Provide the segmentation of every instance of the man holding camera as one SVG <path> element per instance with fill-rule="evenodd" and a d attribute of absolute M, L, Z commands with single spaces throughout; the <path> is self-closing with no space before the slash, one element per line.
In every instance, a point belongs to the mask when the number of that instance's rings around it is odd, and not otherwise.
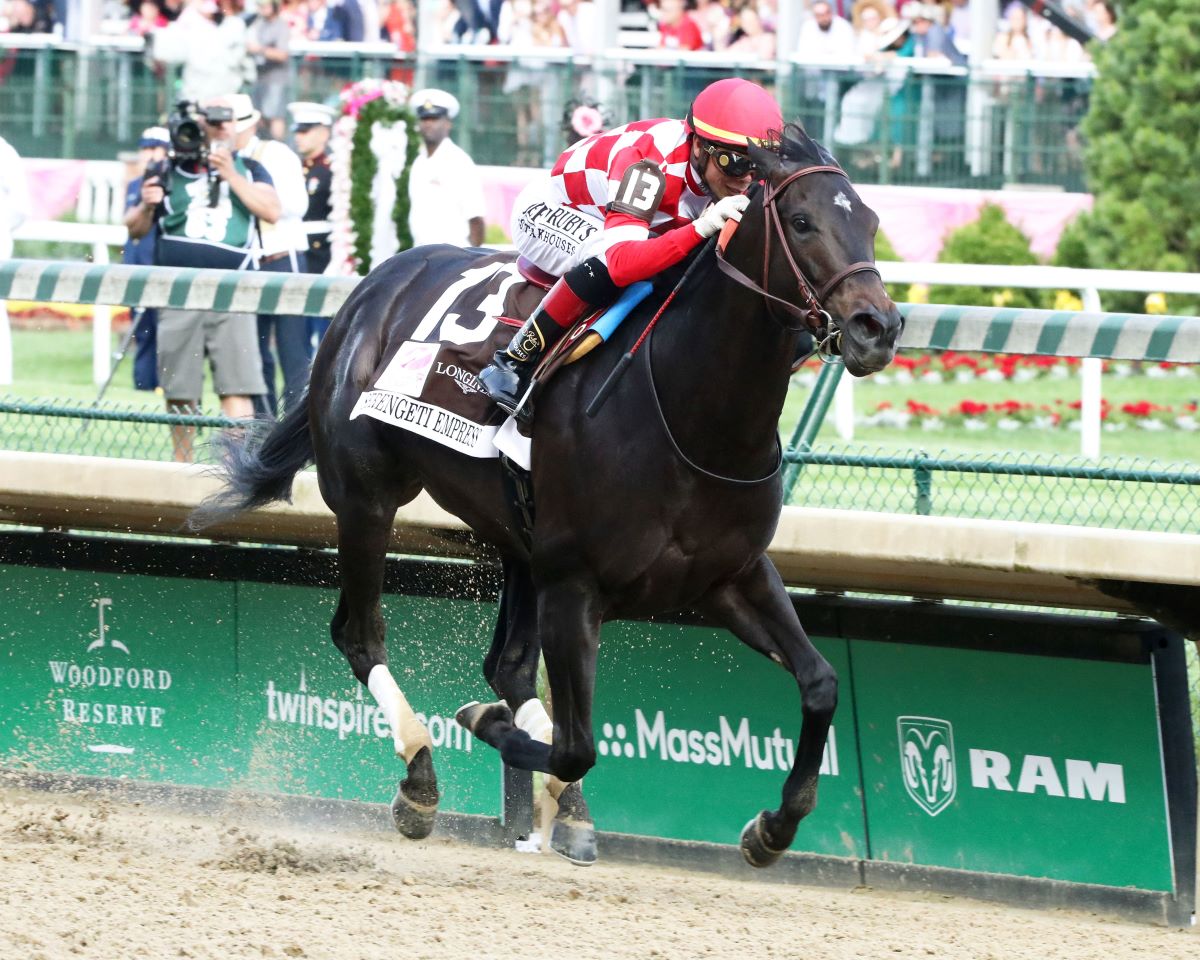
<path fill-rule="evenodd" d="M 280 203 L 268 174 L 259 163 L 235 154 L 233 112 L 225 98 L 213 98 L 200 105 L 183 101 L 168 121 L 172 155 L 167 163 L 147 172 L 142 185 L 141 202 L 126 214 L 125 223 L 133 240 L 146 235 L 157 221 L 159 232 L 155 261 L 159 265 L 237 269 L 249 268 L 260 221 L 273 224 L 280 217 Z M 196 413 L 202 392 L 205 354 L 211 358 L 214 385 L 226 417 L 252 417 L 252 396 L 265 393 L 257 340 L 256 320 L 253 314 L 161 309 L 158 331 L 158 375 L 170 412 Z M 193 460 L 194 427 L 172 427 L 175 460 L 187 462 Z"/>

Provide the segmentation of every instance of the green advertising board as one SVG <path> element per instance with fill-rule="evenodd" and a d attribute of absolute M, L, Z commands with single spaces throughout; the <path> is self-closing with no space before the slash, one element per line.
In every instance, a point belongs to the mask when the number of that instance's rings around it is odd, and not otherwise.
<path fill-rule="evenodd" d="M 598 764 L 585 780 L 585 791 L 599 826 L 604 830 L 684 840 L 737 843 L 743 825 L 762 809 L 779 807 L 782 786 L 790 769 L 800 725 L 801 704 L 797 683 L 787 671 L 743 645 L 726 631 L 693 627 L 622 622 L 604 626 L 599 655 L 593 725 L 597 735 Z M 813 641 L 843 679 L 839 709 L 824 754 L 817 809 L 801 826 L 792 849 L 858 859 L 867 855 L 854 726 L 854 699 L 845 640 L 818 638 Z"/>
<path fill-rule="evenodd" d="M 1074 660 L 993 651 L 859 640 L 853 643 L 854 677 L 872 859 L 1162 891 L 1172 891 L 1172 868 L 1153 676 L 1144 664 Z"/>
<path fill-rule="evenodd" d="M 7 766 L 214 787 L 227 787 L 240 771 L 243 762 L 234 735 L 232 691 L 237 687 L 234 604 L 235 584 L 121 574 L 0 566 L 0 597 L 6 614 L 0 627 L 3 687 L 0 699 L 0 762 Z"/>

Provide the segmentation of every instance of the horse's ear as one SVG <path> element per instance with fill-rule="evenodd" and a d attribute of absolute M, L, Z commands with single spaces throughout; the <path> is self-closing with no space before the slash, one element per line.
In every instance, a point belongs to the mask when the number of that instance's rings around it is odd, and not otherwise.
<path fill-rule="evenodd" d="M 769 178 L 779 167 L 781 160 L 778 151 L 770 146 L 760 146 L 754 143 L 749 143 L 749 155 L 757 168 L 765 178 Z"/>

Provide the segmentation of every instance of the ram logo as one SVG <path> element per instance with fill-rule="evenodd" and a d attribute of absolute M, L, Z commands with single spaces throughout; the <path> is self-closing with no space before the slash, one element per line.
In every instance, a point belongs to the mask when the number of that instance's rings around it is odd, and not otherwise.
<path fill-rule="evenodd" d="M 956 793 L 957 783 L 952 725 L 947 721 L 935 718 L 912 716 L 902 716 L 897 719 L 899 745 L 904 783 L 909 796 L 930 816 L 936 816 L 952 802 Z"/>

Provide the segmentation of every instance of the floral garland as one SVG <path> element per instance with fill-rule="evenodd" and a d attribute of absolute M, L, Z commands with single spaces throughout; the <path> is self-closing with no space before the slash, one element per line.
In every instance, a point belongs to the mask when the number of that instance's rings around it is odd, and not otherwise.
<path fill-rule="evenodd" d="M 331 148 L 332 187 L 331 191 L 332 221 L 331 255 L 335 273 L 366 275 L 370 269 L 375 205 L 371 191 L 380 164 L 371 147 L 372 130 L 376 124 L 391 125 L 403 123 L 406 135 L 406 154 L 403 168 L 397 177 L 392 216 L 400 251 L 413 246 L 409 218 L 410 205 L 408 187 L 411 168 L 421 145 L 415 115 L 407 108 L 408 88 L 401 82 L 367 79 L 344 87 L 340 95 L 342 114 L 334 126 Z"/>

